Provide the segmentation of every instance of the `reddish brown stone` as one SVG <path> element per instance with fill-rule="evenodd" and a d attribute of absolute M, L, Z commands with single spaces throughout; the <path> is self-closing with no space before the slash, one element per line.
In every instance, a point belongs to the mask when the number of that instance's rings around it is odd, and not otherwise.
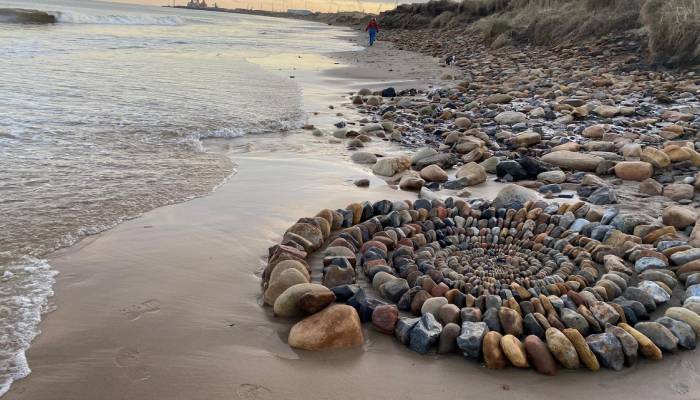
<path fill-rule="evenodd" d="M 379 332 L 391 335 L 393 335 L 395 326 L 399 316 L 397 305 L 381 305 L 376 308 L 372 314 L 372 324 Z"/>
<path fill-rule="evenodd" d="M 530 335 L 525 338 L 524 343 L 530 364 L 532 365 L 537 372 L 548 375 L 556 375 L 558 370 L 556 361 L 548 349 L 545 343 L 538 337 L 534 335 Z"/>

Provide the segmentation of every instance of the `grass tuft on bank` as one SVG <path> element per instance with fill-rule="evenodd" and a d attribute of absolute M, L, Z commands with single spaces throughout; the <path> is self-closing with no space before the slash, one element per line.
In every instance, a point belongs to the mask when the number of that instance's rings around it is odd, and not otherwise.
<path fill-rule="evenodd" d="M 579 38 L 594 38 L 613 33 L 619 33 L 634 30 L 648 39 L 648 51 L 652 62 L 674 65 L 687 64 L 700 64 L 700 0 L 471 0 L 434 0 L 427 3 L 399 5 L 396 9 L 380 14 L 380 23 L 389 28 L 415 29 L 424 28 L 447 29 L 464 27 L 466 34 L 480 35 L 487 44 L 496 47 L 512 44 L 529 43 L 540 45 L 554 44 L 560 41 Z"/>

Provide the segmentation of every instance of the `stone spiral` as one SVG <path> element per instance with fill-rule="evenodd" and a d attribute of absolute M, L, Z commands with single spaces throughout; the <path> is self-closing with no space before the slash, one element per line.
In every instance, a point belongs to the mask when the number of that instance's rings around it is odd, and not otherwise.
<path fill-rule="evenodd" d="M 560 366 L 621 369 L 634 363 L 639 355 L 652 359 L 661 359 L 664 352 L 693 348 L 700 329 L 700 249 L 691 248 L 672 228 L 642 224 L 634 215 L 622 215 L 615 209 L 603 210 L 584 202 L 560 204 L 537 201 L 513 202 L 498 208 L 502 201 L 448 199 L 444 200 L 386 201 L 354 203 L 341 210 L 323 210 L 312 218 L 303 218 L 287 230 L 281 242 L 271 248 L 262 283 L 264 300 L 278 317 L 300 317 L 311 314 L 291 328 L 289 344 L 302 349 L 320 349 L 358 345 L 363 341 L 361 322 L 370 322 L 378 332 L 392 334 L 414 351 L 426 353 L 436 346 L 438 353 L 461 352 L 465 357 L 484 361 L 491 368 L 531 366 L 541 373 L 554 374 Z M 679 281 L 686 283 L 684 307 L 669 307 L 662 317 L 659 309 L 682 291 Z M 320 284 L 310 282 L 321 271 Z"/>

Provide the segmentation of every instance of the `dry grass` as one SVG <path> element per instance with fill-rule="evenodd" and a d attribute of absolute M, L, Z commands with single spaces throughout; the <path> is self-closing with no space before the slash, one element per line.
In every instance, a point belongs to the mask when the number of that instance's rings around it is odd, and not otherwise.
<path fill-rule="evenodd" d="M 670 64 L 700 64 L 700 0 L 675 0 L 671 1 L 657 0 L 647 0 L 641 10 L 641 19 L 648 31 L 649 37 L 649 49 L 653 57 L 660 62 Z"/>
<path fill-rule="evenodd" d="M 700 64 L 700 0 L 464 0 L 460 2 L 449 0 L 434 0 L 427 3 L 402 5 L 396 9 L 382 14 L 380 22 L 386 27 L 411 29 L 430 27 L 439 29 L 465 26 L 473 33 L 480 34 L 487 44 L 505 36 L 524 42 L 542 45 L 556 43 L 565 39 L 603 36 L 607 34 L 645 27 L 649 37 L 649 49 L 655 61 L 673 64 L 687 63 Z"/>

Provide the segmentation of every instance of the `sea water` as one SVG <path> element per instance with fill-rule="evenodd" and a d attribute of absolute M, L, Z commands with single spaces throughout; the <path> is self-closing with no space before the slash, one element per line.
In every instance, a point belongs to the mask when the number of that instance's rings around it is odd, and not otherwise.
<path fill-rule="evenodd" d="M 304 124 L 301 90 L 290 77 L 272 73 L 250 60 L 281 53 L 319 53 L 354 49 L 352 44 L 340 37 L 349 33 L 321 24 L 217 12 L 127 5 L 85 0 L 57 1 L 0 1 L 0 231 L 0 395 L 7 391 L 13 381 L 30 373 L 24 353 L 38 332 L 41 315 L 50 310 L 56 272 L 43 258 L 51 252 L 154 208 L 207 194 L 233 172 L 232 161 L 225 155 L 204 150 L 202 139 L 214 137 L 224 138 L 292 130 Z M 17 8 L 37 10 L 46 14 L 24 13 L 19 19 Z M 52 24 L 35 15 L 50 15 Z"/>

